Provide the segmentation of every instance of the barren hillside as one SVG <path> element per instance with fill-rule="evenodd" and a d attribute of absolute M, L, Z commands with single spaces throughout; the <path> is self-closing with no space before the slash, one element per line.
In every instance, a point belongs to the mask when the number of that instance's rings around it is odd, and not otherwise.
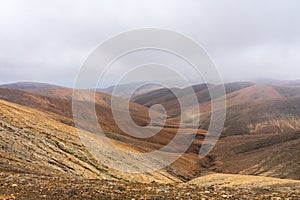
<path fill-rule="evenodd" d="M 48 85 L 28 84 L 0 88 L 0 172 L 0 198 L 7 199 L 45 198 L 54 199 L 61 197 L 78 199 L 85 198 L 108 198 L 121 199 L 125 195 L 131 198 L 177 198 L 208 199 L 271 197 L 291 198 L 298 199 L 300 183 L 289 179 L 300 180 L 299 148 L 300 144 L 299 123 L 299 100 L 297 88 L 247 84 L 249 83 L 228 84 L 226 88 L 228 103 L 227 118 L 223 135 L 211 153 L 205 158 L 200 159 L 198 153 L 206 133 L 205 130 L 199 129 L 191 147 L 175 162 L 163 169 L 145 174 L 129 174 L 109 168 L 103 164 L 108 158 L 108 154 L 101 155 L 101 162 L 94 157 L 83 144 L 74 126 L 72 110 L 72 89 Z M 97 92 L 95 96 L 95 108 L 97 113 L 98 121 L 107 137 L 118 147 L 133 152 L 141 153 L 150 152 L 161 148 L 170 142 L 176 134 L 178 129 L 178 119 L 169 117 L 164 127 L 157 124 L 150 124 L 149 111 L 148 107 L 133 102 L 129 103 L 131 116 L 137 124 L 156 130 L 162 129 L 157 135 L 143 139 L 130 136 L 119 129 L 112 115 L 110 105 L 111 95 Z M 174 102 L 173 96 L 166 90 L 159 90 L 151 93 L 150 98 L 152 103 L 147 106 L 161 102 Z M 207 106 L 208 98 L 206 84 L 192 87 L 197 93 L 200 107 Z M 79 101 L 83 106 L 83 117 L 91 114 L 90 110 L 84 110 L 85 106 L 93 103 L 86 97 L 90 95 L 91 91 L 82 90 Z M 96 125 L 88 122 L 81 128 L 80 133 L 90 138 Z M 119 162 L 125 162 L 137 167 L 143 167 L 122 155 L 114 155 Z M 202 120 L 203 129 L 208 120 L 209 112 L 204 113 Z M 185 134 L 190 134 L 193 130 L 189 128 L 189 124 L 183 124 Z M 182 99 L 189 95 L 183 90 L 177 90 Z M 173 115 L 177 108 L 171 103 L 167 103 Z M 121 98 L 117 98 L 119 105 L 127 102 Z M 163 114 L 154 111 L 154 117 L 159 118 Z M 170 149 L 170 153 L 176 152 L 178 148 Z M 167 96 L 158 96 L 167 92 Z M 274 179 L 265 177 L 273 177 L 282 179 Z M 69 190 L 61 189 L 68 186 Z M 290 190 L 285 192 L 282 188 Z"/>

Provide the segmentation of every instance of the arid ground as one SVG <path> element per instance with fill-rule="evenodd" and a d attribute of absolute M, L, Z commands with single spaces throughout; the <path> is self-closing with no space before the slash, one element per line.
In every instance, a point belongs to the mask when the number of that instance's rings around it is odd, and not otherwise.
<path fill-rule="evenodd" d="M 162 169 L 142 174 L 126 173 L 107 167 L 84 146 L 74 125 L 72 109 L 72 89 L 47 84 L 33 83 L 20 83 L 0 86 L 0 199 L 300 199 L 300 86 L 296 84 L 290 85 L 257 84 L 255 83 L 226 83 L 227 103 L 227 117 L 221 137 L 213 150 L 204 158 L 200 158 L 198 153 L 207 132 L 211 108 L 208 87 L 219 87 L 212 85 L 198 85 L 192 86 L 198 97 L 198 105 L 191 105 L 185 113 L 181 113 L 175 96 L 168 90 L 155 88 L 138 94 L 131 98 L 130 107 L 131 117 L 139 126 L 149 126 L 152 130 L 163 128 L 157 135 L 144 139 L 136 138 L 125 133 L 119 128 L 114 120 L 110 106 L 111 95 L 99 92 L 95 96 L 95 108 L 99 122 L 107 138 L 120 148 L 139 153 L 150 152 L 159 149 L 169 143 L 175 136 L 179 127 L 180 115 L 185 117 L 184 131 L 188 134 L 191 130 L 189 126 L 197 109 L 201 110 L 201 121 L 195 138 L 191 146 L 180 158 L 170 165 Z M 168 117 L 163 127 L 158 124 L 150 124 L 149 107 L 156 104 L 162 104 L 167 111 Z M 88 122 L 80 129 L 82 135 L 90 136 L 96 125 Z M 86 98 L 92 91 L 81 90 L 82 96 L 79 102 L 84 106 L 92 103 Z M 139 168 L 140 164 L 119 155 L 114 155 L 114 159 L 128 163 Z M 187 90 L 177 88 L 177 95 L 184 99 L 189 97 Z M 127 103 L 125 94 L 118 97 L 119 104 Z M 102 162 L 109 159 L 108 154 L 101 155 Z M 151 116 L 159 118 L 163 115 L 158 111 Z M 87 109 L 82 115 L 87 116 L 91 113 Z M 176 152 L 176 148 L 171 150 Z"/>

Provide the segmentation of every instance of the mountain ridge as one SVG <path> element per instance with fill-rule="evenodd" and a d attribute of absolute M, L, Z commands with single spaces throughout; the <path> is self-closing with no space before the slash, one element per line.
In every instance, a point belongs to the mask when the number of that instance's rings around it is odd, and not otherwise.
<path fill-rule="evenodd" d="M 182 188 L 193 198 L 197 199 L 199 194 L 214 198 L 225 198 L 234 193 L 236 197 L 246 197 L 268 196 L 271 191 L 284 198 L 297 197 L 300 190 L 300 161 L 298 157 L 300 152 L 299 109 L 298 87 L 275 86 L 247 83 L 227 84 L 227 98 L 228 108 L 226 122 L 222 135 L 213 150 L 205 158 L 200 158 L 198 154 L 207 133 L 204 128 L 209 121 L 209 103 L 208 87 L 217 87 L 213 85 L 196 85 L 192 88 L 197 94 L 200 105 L 192 105 L 190 109 L 202 108 L 200 128 L 191 146 L 178 160 L 162 169 L 153 172 L 138 174 L 122 172 L 106 166 L 103 162 L 111 159 L 111 154 L 103 154 L 99 157 L 95 157 L 82 142 L 83 137 L 94 137 L 95 126 L 87 121 L 83 127 L 74 127 L 72 108 L 72 101 L 73 89 L 56 86 L 46 85 L 30 87 L 21 87 L 18 83 L 18 89 L 0 87 L 0 180 L 11 185 L 0 186 L 4 193 L 0 193 L 0 198 L 14 198 L 9 195 L 15 193 L 13 188 L 18 187 L 24 197 L 35 197 L 34 188 L 20 182 L 34 179 L 37 185 L 45 184 L 54 189 L 58 187 L 47 180 L 53 180 L 60 185 L 72 188 L 71 193 L 65 194 L 63 189 L 59 194 L 67 198 L 76 197 L 85 198 L 84 194 L 80 194 L 81 188 L 90 185 L 89 193 L 93 193 L 95 197 L 99 197 L 94 186 L 98 183 L 108 197 L 115 195 L 136 195 L 133 188 L 138 188 L 146 195 L 160 193 L 161 189 L 168 187 L 168 194 L 174 197 L 179 194 L 188 197 L 181 194 Z M 175 104 L 166 105 L 166 110 L 173 109 L 168 115 L 166 124 L 150 124 L 149 107 L 130 101 L 130 113 L 133 120 L 140 126 L 148 126 L 152 129 L 163 129 L 156 135 L 149 138 L 141 139 L 133 137 L 120 130 L 115 122 L 111 112 L 111 96 L 100 92 L 96 92 L 95 99 L 90 99 L 91 90 L 79 90 L 79 102 L 82 106 L 83 116 L 87 117 L 92 114 L 88 109 L 84 110 L 86 105 L 94 104 L 99 124 L 103 129 L 105 135 L 115 146 L 124 150 L 141 154 L 154 151 L 161 148 L 170 142 L 176 134 L 179 127 L 189 134 L 192 130 L 187 122 L 180 126 L 177 109 Z M 152 91 L 151 101 L 160 102 L 168 99 L 174 102 L 174 97 L 166 90 Z M 124 162 L 141 169 L 144 165 L 122 155 L 113 155 L 120 163 Z M 185 98 L 190 95 L 186 90 L 177 89 L 181 98 Z M 39 190 L 52 197 L 56 195 L 55 190 L 44 191 L 41 187 Z M 150 117 L 159 118 L 163 116 L 158 110 Z M 119 104 L 127 103 L 123 98 L 116 97 Z M 176 147 L 168 153 L 176 153 Z M 288 191 L 295 192 L 282 192 L 283 186 Z M 167 94 L 161 97 L 156 94 Z M 96 136 L 94 140 L 102 138 Z M 249 120 L 253 126 L 249 126 Z M 35 188 L 40 188 L 34 184 Z M 16 196 L 22 199 L 20 195 Z"/>

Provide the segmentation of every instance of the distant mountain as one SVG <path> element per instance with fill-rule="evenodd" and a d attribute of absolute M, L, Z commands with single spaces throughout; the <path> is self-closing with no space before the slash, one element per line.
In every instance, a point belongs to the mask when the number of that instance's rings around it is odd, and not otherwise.
<path fill-rule="evenodd" d="M 147 82 L 135 82 L 126 84 L 122 84 L 118 85 L 118 92 L 117 90 L 113 90 L 117 87 L 113 85 L 106 88 L 98 88 L 97 91 L 103 92 L 109 94 L 113 94 L 113 91 L 115 96 L 119 96 L 126 99 L 131 99 L 135 98 L 135 97 L 143 94 L 146 93 L 157 90 L 162 89 L 165 87 L 172 88 L 182 88 L 186 87 L 186 84 L 182 82 L 178 81 L 164 80 L 166 81 L 162 80 L 157 83 Z"/>
<path fill-rule="evenodd" d="M 168 112 L 172 117 L 177 117 L 181 114 L 180 110 L 180 106 L 178 102 L 177 97 L 182 99 L 182 101 L 188 102 L 192 95 L 196 95 L 198 99 L 198 103 L 195 105 L 190 105 L 188 110 L 194 110 L 197 114 L 197 110 L 199 110 L 199 105 L 210 103 L 211 98 L 210 97 L 209 90 L 217 90 L 221 86 L 217 86 L 210 84 L 200 84 L 192 86 L 192 90 L 194 94 L 190 94 L 190 88 L 176 89 L 175 88 L 176 94 L 172 94 L 171 90 L 166 89 L 162 89 L 136 96 L 133 100 L 134 102 L 150 107 L 156 104 L 162 104 Z M 239 82 L 235 83 L 227 83 L 224 85 L 226 94 L 251 86 L 255 83 L 247 82 Z M 205 109 L 210 108 L 208 104 Z"/>
<path fill-rule="evenodd" d="M 121 85 L 118 86 L 118 90 L 117 92 L 116 90 L 114 95 L 119 96 L 123 98 L 129 99 L 132 96 L 140 95 L 141 94 L 158 89 L 160 89 L 162 86 L 155 84 L 147 84 L 146 82 L 144 83 L 132 83 Z M 111 87 L 101 89 L 97 89 L 97 91 L 103 92 L 109 94 L 113 94 L 115 87 L 116 86 L 109 86 Z M 141 84 L 146 84 L 141 87 L 137 87 Z M 133 94 L 131 93 L 134 92 Z"/>
<path fill-rule="evenodd" d="M 277 85 L 257 84 L 249 82 L 235 82 L 233 83 L 226 83 L 225 86 L 227 102 L 227 113 L 223 135 L 253 134 L 264 133 L 281 133 L 292 132 L 300 130 L 300 102 L 300 87 L 295 86 Z M 211 101 L 208 86 L 202 84 L 200 85 L 192 86 L 198 88 L 195 92 L 198 98 L 198 104 L 189 106 L 185 111 L 185 113 L 181 113 L 179 104 L 175 95 L 169 89 L 161 89 L 140 95 L 136 96 L 133 100 L 135 102 L 150 107 L 156 104 L 162 104 L 171 118 L 178 120 L 183 116 L 185 117 L 184 121 L 189 121 L 193 120 L 195 115 L 199 114 L 199 108 L 201 112 L 200 128 L 207 129 L 210 121 Z M 176 95 L 184 101 L 188 103 L 191 94 L 186 93 L 187 89 L 176 89 Z M 211 90 L 217 89 L 219 86 L 208 85 Z"/>
<path fill-rule="evenodd" d="M 223 135 L 257 134 L 270 133 L 291 133 L 300 130 L 300 87 L 290 87 L 282 86 L 262 85 L 258 84 L 253 86 L 227 94 L 227 113 Z M 201 127 L 205 129 L 209 125 L 210 115 L 208 111 L 202 115 Z M 205 104 L 199 106 L 205 107 Z"/>
<path fill-rule="evenodd" d="M 15 89 L 26 90 L 43 89 L 55 88 L 59 87 L 62 88 L 62 87 L 45 83 L 29 82 L 20 82 L 16 83 L 6 84 L 0 85 L 0 87 L 5 88 Z"/>
<path fill-rule="evenodd" d="M 284 86 L 282 85 L 287 86 L 300 86 L 300 80 L 287 80 L 271 79 L 258 79 L 257 78 L 256 83 L 263 84 L 279 85 Z"/>

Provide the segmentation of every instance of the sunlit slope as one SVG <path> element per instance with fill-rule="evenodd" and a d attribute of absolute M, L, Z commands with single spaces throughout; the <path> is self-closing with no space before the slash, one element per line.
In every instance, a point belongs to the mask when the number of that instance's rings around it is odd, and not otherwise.
<path fill-rule="evenodd" d="M 283 179 L 264 177 L 245 175 L 223 174 L 217 174 L 213 173 L 213 174 L 206 175 L 192 180 L 192 181 L 188 182 L 188 184 L 195 184 L 201 186 L 213 186 L 218 187 L 241 188 L 247 189 L 256 188 L 272 188 L 279 187 L 284 188 L 289 186 L 300 187 L 300 181 L 293 180 L 289 179 Z"/>
<path fill-rule="evenodd" d="M 61 91 L 60 93 L 53 92 L 52 97 L 49 97 L 48 88 L 45 92 L 43 89 L 39 89 L 39 94 L 23 90 L 9 89 L 3 88 L 0 89 L 1 99 L 16 103 L 21 107 L 25 109 L 32 109 L 47 115 L 47 119 L 45 119 L 41 122 L 33 122 L 37 127 L 42 126 L 46 131 L 48 126 L 47 121 L 48 118 L 55 122 L 72 129 L 73 132 L 77 130 L 73 129 L 72 102 L 65 97 L 70 89 L 59 88 L 59 90 L 67 90 L 63 93 L 66 95 L 60 98 Z M 110 96 L 102 93 L 96 93 L 96 112 L 99 113 L 98 116 L 99 123 L 108 138 L 111 138 L 113 142 L 117 143 L 120 147 L 134 151 L 143 152 L 149 152 L 160 149 L 171 141 L 177 133 L 178 125 L 172 122 L 170 126 L 165 127 L 151 126 L 148 128 L 156 130 L 162 130 L 156 135 L 146 139 L 135 138 L 126 133 L 123 133 L 114 122 L 109 105 Z M 199 130 L 199 137 L 197 137 L 198 142 L 195 142 L 181 158 L 170 166 L 164 169 L 165 176 L 169 181 L 180 180 L 188 180 L 200 173 L 202 167 L 202 163 L 206 163 L 206 160 L 203 161 L 198 159 L 199 144 L 203 138 L 204 131 Z M 131 102 L 131 115 L 138 124 L 147 124 L 150 120 L 148 114 L 148 108 Z M 87 122 L 86 126 L 81 128 L 86 131 L 93 130 L 97 125 Z M 184 130 L 188 135 L 194 131 L 187 128 Z M 31 120 L 31 116 L 24 120 L 25 124 L 27 120 Z M 54 87 L 50 90 L 55 91 L 58 89 Z M 85 94 L 91 91 L 81 91 Z M 88 115 L 93 114 L 88 112 L 84 115 Z M 13 119 L 14 113 L 10 113 Z M 176 153 L 176 147 L 172 151 Z M 83 101 L 83 105 L 86 103 L 91 103 Z M 120 102 L 127 102 L 120 99 Z M 85 95 L 81 96 L 84 100 Z M 158 118 L 161 114 L 157 113 Z M 162 179 L 158 177 L 157 180 Z M 64 133 L 67 134 L 68 130 Z"/>
<path fill-rule="evenodd" d="M 75 128 L 55 120 L 56 116 L 36 110 L 0 100 L 0 106 L 1 110 L 0 115 L 0 143 L 1 147 L 0 152 L 1 159 L 0 166 L 1 171 L 5 172 L 26 173 L 49 175 L 81 176 L 87 178 L 122 179 L 127 180 L 144 181 L 149 182 L 153 180 L 167 182 L 180 181 L 176 176 L 171 174 L 164 170 L 146 174 L 126 174 L 112 169 L 108 169 L 104 166 L 91 155 L 82 144 Z M 133 146 L 116 140 L 112 142 L 119 147 L 138 152 L 140 151 Z M 90 135 L 91 133 L 86 132 L 86 135 Z"/>

